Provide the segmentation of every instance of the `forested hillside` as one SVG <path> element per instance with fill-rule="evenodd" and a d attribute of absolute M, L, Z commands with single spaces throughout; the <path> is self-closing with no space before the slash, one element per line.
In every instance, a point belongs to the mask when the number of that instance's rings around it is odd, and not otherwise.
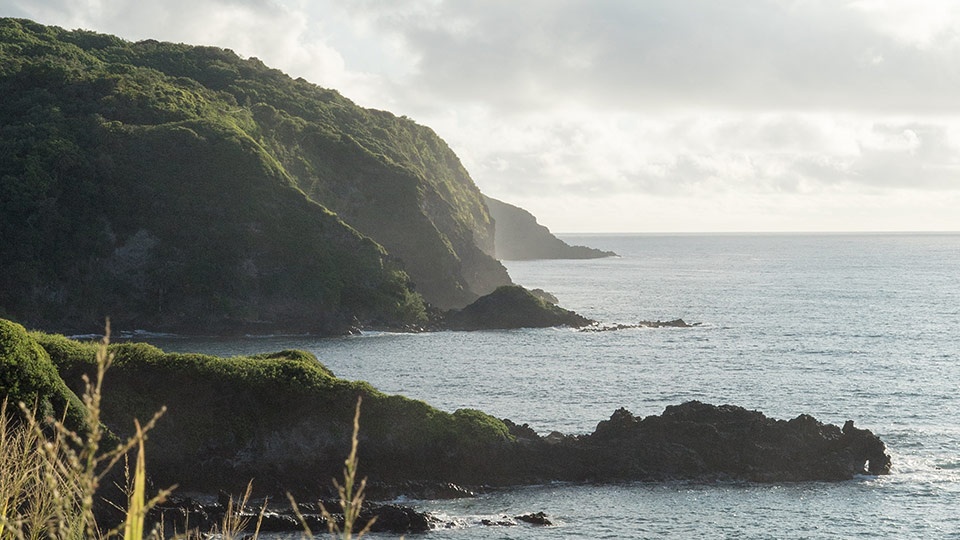
<path fill-rule="evenodd" d="M 425 299 L 440 307 L 458 307 L 510 280 L 504 269 L 493 257 L 493 225 L 480 194 L 454 154 L 432 130 L 386 112 L 360 108 L 342 96 L 223 49 L 146 41 L 133 43 L 111 36 L 44 26 L 24 20 L 0 19 L 0 252 L 0 315 L 49 328 L 96 328 L 108 313 L 120 324 L 157 329 L 265 328 L 332 329 L 356 322 L 422 323 Z"/>

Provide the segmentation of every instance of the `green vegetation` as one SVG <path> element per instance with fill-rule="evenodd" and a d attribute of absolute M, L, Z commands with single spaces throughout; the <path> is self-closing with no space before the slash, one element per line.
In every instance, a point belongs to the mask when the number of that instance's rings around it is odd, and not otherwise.
<path fill-rule="evenodd" d="M 15 409 L 17 403 L 22 402 L 35 409 L 37 419 L 41 420 L 47 417 L 64 418 L 64 423 L 69 429 L 82 433 L 89 433 L 90 427 L 86 422 L 83 404 L 74 392 L 70 390 L 59 376 L 57 370 L 46 351 L 32 338 L 22 326 L 7 320 L 0 319 L 0 396 L 9 401 Z"/>
<path fill-rule="evenodd" d="M 89 427 L 84 433 L 75 431 L 54 417 L 37 415 L 41 411 L 28 409 L 24 402 L 19 403 L 23 416 L 8 408 L 13 394 L 8 393 L 0 406 L 0 538 L 21 539 L 47 538 L 60 540 L 118 538 L 137 540 L 144 538 L 144 520 L 147 512 L 170 493 L 163 489 L 152 498 L 147 499 L 144 448 L 146 433 L 151 430 L 162 409 L 143 427 L 135 421 L 135 434 L 124 442 L 113 443 L 113 438 L 100 424 L 100 408 L 104 376 L 112 360 L 107 351 L 109 326 L 107 336 L 95 349 L 96 375 L 94 379 L 84 379 L 83 401 L 75 412 L 82 414 L 82 424 Z M 121 524 L 112 529 L 97 521 L 96 507 L 102 494 L 116 475 L 112 474 L 116 466 L 133 449 L 138 450 L 133 475 L 128 486 L 127 500 Z M 0 337 L 0 345 L 23 344 L 36 348 L 36 343 L 25 337 L 25 332 L 15 330 Z"/>
<path fill-rule="evenodd" d="M 500 447 L 512 438 L 503 422 L 481 412 L 467 409 L 448 414 L 417 400 L 381 393 L 367 383 L 337 378 L 311 354 L 299 350 L 244 357 L 222 358 L 197 354 L 166 353 L 155 347 L 140 343 L 111 344 L 109 350 L 114 358 L 106 390 L 110 397 L 101 406 L 103 424 L 121 436 L 133 436 L 133 419 L 146 417 L 166 405 L 166 416 L 156 427 L 146 447 L 154 480 L 161 485 L 177 483 L 186 489 L 226 489 L 240 492 L 249 478 L 266 478 L 295 492 L 313 493 L 342 467 L 342 460 L 352 427 L 349 422 L 358 396 L 364 399 L 364 428 L 360 453 L 366 473 L 382 482 L 413 478 L 455 481 L 469 462 L 488 449 Z M 28 341 L 39 345 L 71 387 L 78 392 L 84 378 L 96 373 L 96 344 L 76 342 L 62 336 L 33 332 Z"/>
<path fill-rule="evenodd" d="M 147 517 L 151 510 L 169 496 L 173 489 L 161 489 L 152 497 L 148 497 L 145 444 L 147 432 L 152 431 L 165 409 L 160 409 L 144 427 L 134 418 L 134 435 L 124 442 L 103 449 L 103 443 L 111 439 L 100 423 L 105 375 L 116 357 L 109 351 L 109 324 L 102 342 L 73 349 L 87 353 L 93 347 L 96 376 L 94 382 L 85 377 L 83 399 L 78 409 L 84 425 L 93 427 L 80 434 L 53 417 L 38 416 L 38 410 L 28 410 L 23 402 L 19 404 L 24 416 L 8 409 L 9 399 L 16 395 L 10 390 L 0 404 L 0 538 L 21 540 L 46 538 L 64 540 L 123 538 L 127 540 L 174 538 L 185 540 L 208 537 L 203 531 L 164 531 L 162 522 L 149 532 Z M 323 510 L 332 537 L 350 539 L 364 500 L 365 479 L 356 487 L 360 399 L 354 415 L 351 448 L 344 465 L 344 484 L 333 483 L 338 490 L 344 519 L 342 531 L 333 516 Z M 237 538 L 258 538 L 266 504 L 261 509 L 251 535 L 246 534 L 251 517 L 241 513 L 252 495 L 252 480 L 237 503 L 230 497 L 219 527 L 212 531 L 225 540 Z M 115 477 L 114 469 L 132 450 L 135 454 L 132 477 L 126 470 L 126 506 L 120 506 L 115 495 L 111 499 L 106 483 Z M 0 345 L 4 346 L 2 358 L 15 355 L 17 346 L 43 350 L 12 323 L 12 330 L 0 334 Z M 97 505 L 109 505 L 121 512 L 121 521 L 114 527 L 98 521 Z M 301 357 L 297 351 L 266 355 L 262 358 Z M 362 537 L 374 522 L 376 518 L 368 521 L 357 537 Z M 28 362 L 10 366 L 30 372 Z M 312 534 L 301 515 L 306 538 L 313 538 Z M 36 373 L 26 373 L 22 379 L 37 377 Z M 291 495 L 290 500 L 299 517 L 297 506 Z"/>
<path fill-rule="evenodd" d="M 351 450 L 344 462 L 343 484 L 334 479 L 333 483 L 337 491 L 340 512 L 343 516 L 343 526 L 339 526 L 331 512 L 320 501 L 319 506 L 328 526 L 328 531 L 333 539 L 340 538 L 347 540 L 351 540 L 354 530 L 358 524 L 365 496 L 366 477 L 357 483 L 359 461 L 357 453 L 359 444 L 360 410 L 362 398 L 358 398 L 353 421 L 353 430 L 351 438 Z M 312 532 L 303 517 L 293 497 L 288 495 L 293 508 L 307 534 L 311 536 Z M 363 537 L 371 528 L 377 518 L 373 517 L 358 531 L 357 538 Z"/>
<path fill-rule="evenodd" d="M 15 19 L 0 19 L 0 204 L 0 315 L 41 327 L 93 331 L 108 313 L 119 326 L 199 332 L 298 330 L 337 331 L 354 322 L 393 325 L 422 324 L 426 318 L 422 295 L 439 307 L 460 306 L 510 279 L 493 257 L 493 226 L 478 190 L 452 151 L 429 129 L 386 112 L 360 108 L 342 96 L 221 49 L 145 41 L 136 43 L 86 31 L 70 31 Z"/>

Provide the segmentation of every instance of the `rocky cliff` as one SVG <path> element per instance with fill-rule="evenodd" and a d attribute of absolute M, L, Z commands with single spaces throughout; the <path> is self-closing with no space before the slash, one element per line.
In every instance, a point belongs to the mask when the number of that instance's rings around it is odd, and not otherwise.
<path fill-rule="evenodd" d="M 416 324 L 424 319 L 423 298 L 441 308 L 460 307 L 510 281 L 503 267 L 491 257 L 494 229 L 480 194 L 452 151 L 429 129 L 386 112 L 360 108 L 342 96 L 223 49 L 146 41 L 131 43 L 112 36 L 45 26 L 23 20 L 0 19 L 0 200 L 0 313 L 34 326 L 93 331 L 107 314 L 120 326 L 200 332 L 296 330 L 339 331 L 355 323 Z"/>
<path fill-rule="evenodd" d="M 538 223 L 534 216 L 522 208 L 485 196 L 484 200 L 495 223 L 496 240 L 494 253 L 497 259 L 502 260 L 565 259 L 589 259 L 616 256 L 616 253 L 578 245 L 572 246 L 552 234 L 548 228 Z"/>

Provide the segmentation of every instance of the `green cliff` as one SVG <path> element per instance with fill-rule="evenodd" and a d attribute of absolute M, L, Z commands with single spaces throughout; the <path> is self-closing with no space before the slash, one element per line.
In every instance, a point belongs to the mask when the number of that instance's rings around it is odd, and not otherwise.
<path fill-rule="evenodd" d="M 538 223 L 535 217 L 526 210 L 489 197 L 483 198 L 495 223 L 496 244 L 495 256 L 501 260 L 568 259 L 589 259 L 616 256 L 616 253 L 578 245 L 572 246 L 552 234 L 548 228 Z"/>
<path fill-rule="evenodd" d="M 339 95 L 222 49 L 145 41 L 134 44 L 108 35 L 43 26 L 26 20 L 0 19 L 0 252 L 0 314 L 38 327 L 95 330 L 109 314 L 118 326 L 200 331 L 340 330 L 353 323 L 421 324 L 424 316 L 423 298 L 439 307 L 461 306 L 509 281 L 506 271 L 492 257 L 493 225 L 477 189 L 451 150 L 429 129 L 385 112 L 363 109 Z"/>
<path fill-rule="evenodd" d="M 464 475 L 463 470 L 483 467 L 479 457 L 512 441 L 505 423 L 474 409 L 462 409 L 448 414 L 420 401 L 381 393 L 367 383 L 337 378 L 309 352 L 283 351 L 244 357 L 223 358 L 206 355 L 168 353 L 142 342 L 109 345 L 115 360 L 105 378 L 101 417 L 107 428 L 122 436 L 130 436 L 134 419 L 149 419 L 162 405 L 168 408 L 146 443 L 151 476 L 158 486 L 178 484 L 183 491 L 239 490 L 253 477 L 259 490 L 320 493 L 343 468 L 343 459 L 349 449 L 353 410 L 358 396 L 363 396 L 360 456 L 364 474 L 381 481 L 446 480 Z M 81 392 L 82 376 L 95 374 L 96 344 L 75 341 L 61 336 L 35 332 L 28 335 L 20 329 L 16 346 L 32 348 L 44 357 L 44 368 L 67 394 L 63 380 L 76 392 Z M 0 319 L 0 354 L 7 339 Z M 0 378 L 0 397 L 6 391 Z"/>

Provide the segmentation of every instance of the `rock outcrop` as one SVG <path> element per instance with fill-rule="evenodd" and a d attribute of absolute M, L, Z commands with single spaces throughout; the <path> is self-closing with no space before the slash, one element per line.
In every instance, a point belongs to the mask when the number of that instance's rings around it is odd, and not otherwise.
<path fill-rule="evenodd" d="M 552 234 L 548 228 L 538 223 L 534 216 L 523 209 L 489 197 L 483 198 L 495 223 L 495 256 L 499 260 L 569 259 L 590 259 L 616 256 L 616 253 L 578 245 L 572 246 Z"/>
<path fill-rule="evenodd" d="M 463 309 L 448 312 L 445 317 L 445 328 L 459 330 L 479 330 L 552 327 L 563 326 L 578 328 L 593 324 L 595 322 L 574 312 L 562 308 L 545 300 L 542 296 L 518 286 L 503 286 L 488 295 L 482 297 Z"/>
<path fill-rule="evenodd" d="M 466 408 L 449 414 L 418 401 L 382 394 L 366 384 L 336 378 L 308 353 L 293 351 L 230 359 L 192 354 L 168 354 L 142 343 L 110 346 L 116 358 L 109 374 L 100 419 L 119 436 L 128 436 L 135 418 L 148 418 L 164 404 L 168 410 L 147 441 L 148 468 L 157 486 L 180 484 L 181 490 L 214 493 L 221 489 L 237 494 L 252 477 L 259 493 L 281 494 L 291 492 L 303 500 L 329 489 L 328 478 L 339 477 L 348 450 L 356 396 L 363 396 L 359 457 L 363 474 L 378 484 L 376 492 L 391 493 L 385 486 L 397 486 L 398 492 L 433 493 L 446 497 L 470 495 L 456 486 L 506 486 L 559 481 L 600 481 L 691 479 L 703 480 L 726 479 L 769 482 L 849 479 L 859 474 L 886 474 L 892 464 L 879 437 L 848 422 L 842 428 L 802 415 L 788 421 L 771 419 L 758 412 L 731 405 L 714 406 L 694 401 L 666 408 L 661 415 L 640 418 L 620 408 L 588 435 L 571 436 L 555 433 L 541 437 L 532 428 Z M 0 337 L 34 348 L 38 343 L 70 387 L 81 386 L 81 375 L 93 372 L 94 347 L 57 336 L 16 333 Z"/>
<path fill-rule="evenodd" d="M 891 463 L 883 442 L 869 430 L 858 429 L 849 421 L 843 428 L 821 423 L 807 414 L 788 421 L 768 418 L 761 413 L 730 405 L 716 406 L 694 401 L 666 408 L 662 415 L 639 418 L 623 408 L 615 411 L 608 420 L 601 421 L 593 433 L 580 436 L 567 436 L 556 432 L 542 438 L 527 426 L 505 421 L 518 442 L 513 455 L 513 466 L 498 472 L 505 483 L 537 483 L 557 480 L 602 482 L 639 480 L 654 481 L 683 479 L 698 480 L 743 480 L 760 482 L 827 481 L 848 480 L 859 474 L 879 475 L 889 473 Z"/>
<path fill-rule="evenodd" d="M 653 321 L 641 321 L 635 324 L 598 324 L 580 329 L 585 332 L 600 332 L 624 330 L 642 328 L 693 328 L 701 325 L 701 323 L 688 323 L 682 319 L 672 319 L 674 320 L 663 321 L 659 320 Z"/>
<path fill-rule="evenodd" d="M 881 440 L 869 431 L 855 428 L 850 421 L 842 428 L 820 422 L 808 415 L 801 415 L 789 421 L 771 419 L 761 413 L 730 405 L 717 406 L 692 401 L 680 405 L 668 406 L 660 416 L 637 418 L 623 408 L 615 412 L 610 419 L 599 423 L 594 433 L 576 441 L 573 445 L 590 457 L 590 475 L 598 479 L 635 478 L 728 478 L 763 482 L 821 480 L 831 481 L 849 479 L 858 474 L 885 474 L 889 472 L 890 459 Z"/>

